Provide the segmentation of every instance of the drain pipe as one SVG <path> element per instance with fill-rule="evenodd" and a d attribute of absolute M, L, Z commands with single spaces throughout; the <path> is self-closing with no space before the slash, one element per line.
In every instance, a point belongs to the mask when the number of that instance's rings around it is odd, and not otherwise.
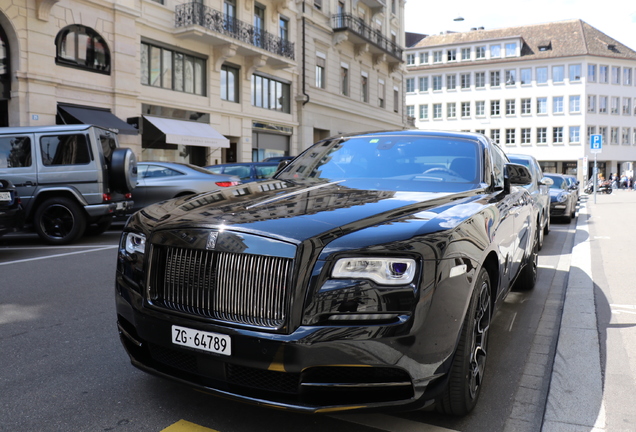
<path fill-rule="evenodd" d="M 306 91 L 306 27 L 305 6 L 306 0 L 303 0 L 302 7 L 302 11 L 303 15 L 302 20 L 302 63 L 303 73 L 302 77 L 303 95 L 306 97 L 302 104 L 304 106 L 309 102 L 310 98 Z"/>

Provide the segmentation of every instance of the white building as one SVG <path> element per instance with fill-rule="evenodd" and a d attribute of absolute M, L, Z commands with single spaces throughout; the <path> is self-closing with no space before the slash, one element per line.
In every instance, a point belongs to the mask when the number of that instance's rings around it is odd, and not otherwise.
<path fill-rule="evenodd" d="M 580 20 L 571 20 L 553 23 L 489 30 L 481 28 L 462 33 L 449 33 L 427 36 L 405 50 L 407 63 L 406 88 L 406 114 L 415 118 L 416 128 L 474 131 L 483 133 L 499 143 L 507 153 L 531 154 L 539 160 L 545 172 L 577 174 L 582 181 L 591 175 L 595 156 L 590 151 L 590 135 L 599 134 L 603 136 L 602 152 L 597 155 L 599 171 L 605 175 L 629 171 L 636 160 L 636 52 Z"/>

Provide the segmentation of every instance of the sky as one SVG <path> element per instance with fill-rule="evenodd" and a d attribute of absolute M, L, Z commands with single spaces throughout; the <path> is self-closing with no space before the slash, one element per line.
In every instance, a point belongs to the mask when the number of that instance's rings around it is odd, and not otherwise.
<path fill-rule="evenodd" d="M 466 32 L 475 27 L 483 27 L 487 29 L 495 29 L 575 19 L 580 19 L 621 43 L 636 51 L 636 0 L 481 0 L 441 0 L 406 0 L 405 11 L 405 28 L 407 32 L 420 33 L 431 35 L 446 31 Z M 464 21 L 454 21 L 458 17 L 463 17 Z"/>

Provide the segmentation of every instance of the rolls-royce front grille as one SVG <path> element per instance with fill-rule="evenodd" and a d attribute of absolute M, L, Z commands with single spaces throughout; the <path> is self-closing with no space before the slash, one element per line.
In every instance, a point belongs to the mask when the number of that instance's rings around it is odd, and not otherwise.
<path fill-rule="evenodd" d="M 288 258 L 160 246 L 155 246 L 153 252 L 149 292 L 152 303 L 156 306 L 198 316 L 227 322 L 274 329 L 280 327 L 284 322 L 286 315 L 290 274 L 293 260 Z"/>

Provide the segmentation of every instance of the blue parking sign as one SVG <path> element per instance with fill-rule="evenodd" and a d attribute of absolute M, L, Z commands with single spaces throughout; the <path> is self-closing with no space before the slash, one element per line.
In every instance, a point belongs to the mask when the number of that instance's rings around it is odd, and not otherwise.
<path fill-rule="evenodd" d="M 590 151 L 593 153 L 599 153 L 602 151 L 603 137 L 601 134 L 594 134 L 590 136 Z"/>

